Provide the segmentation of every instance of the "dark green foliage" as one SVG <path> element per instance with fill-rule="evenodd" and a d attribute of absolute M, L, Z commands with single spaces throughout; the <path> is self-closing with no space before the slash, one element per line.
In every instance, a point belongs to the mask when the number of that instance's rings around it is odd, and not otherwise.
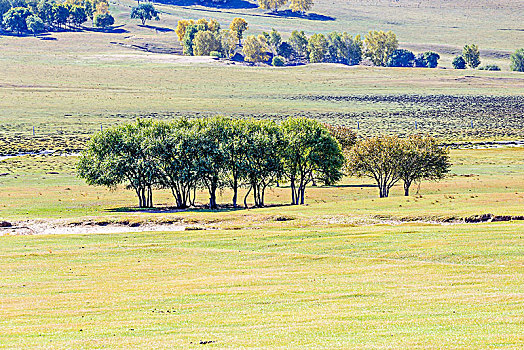
<path fill-rule="evenodd" d="M 59 28 L 63 26 L 64 25 L 66 25 L 70 15 L 70 7 L 63 3 L 57 3 L 53 5 L 53 18 L 54 22 Z"/>
<path fill-rule="evenodd" d="M 452 62 L 452 65 L 454 69 L 465 69 L 466 67 L 466 62 L 462 56 L 458 56 L 454 58 Z"/>
<path fill-rule="evenodd" d="M 38 15 L 44 22 L 46 24 L 49 26 L 53 25 L 54 19 L 54 14 L 53 10 L 54 2 L 51 0 L 40 0 L 37 5 L 37 9 Z"/>
<path fill-rule="evenodd" d="M 0 26 L 2 26 L 2 18 L 4 14 L 8 12 L 11 7 L 11 2 L 8 0 L 0 0 Z"/>
<path fill-rule="evenodd" d="M 158 13 L 154 7 L 152 3 L 142 3 L 135 7 L 133 7 L 131 14 L 131 19 L 140 19 L 142 23 L 144 26 L 147 20 L 151 20 L 153 19 L 158 21 L 159 17 Z"/>
<path fill-rule="evenodd" d="M 308 41 L 307 37 L 304 32 L 305 31 L 300 31 L 300 32 L 295 30 L 291 34 L 290 38 L 288 39 L 288 43 L 290 44 L 297 56 L 297 58 L 305 58 L 307 59 L 309 55 L 308 46 Z"/>
<path fill-rule="evenodd" d="M 416 56 L 414 62 L 414 66 L 420 68 L 426 68 L 428 67 L 428 63 L 424 56 L 425 55 L 421 53 Z"/>
<path fill-rule="evenodd" d="M 205 25 L 203 24 L 193 24 L 188 26 L 187 25 L 184 37 L 182 42 L 184 54 L 187 55 L 193 56 L 194 54 L 193 45 L 193 41 L 196 35 L 199 31 L 206 31 L 207 29 Z"/>
<path fill-rule="evenodd" d="M 478 48 L 476 44 L 472 44 L 470 45 L 465 45 L 463 49 L 462 56 L 468 65 L 472 68 L 477 68 L 480 64 L 481 63 L 480 58 L 480 53 Z"/>
<path fill-rule="evenodd" d="M 520 48 L 522 49 L 517 49 L 510 57 L 510 67 L 512 71 L 524 72 L 524 48 Z"/>
<path fill-rule="evenodd" d="M 332 32 L 327 36 L 328 44 L 328 51 L 326 57 L 326 62 L 339 63 L 350 65 L 356 65 L 360 63 L 362 59 L 362 52 L 363 44 L 359 36 L 354 38 L 346 32 L 342 33 Z"/>
<path fill-rule="evenodd" d="M 289 60 L 290 59 L 291 59 L 294 54 L 294 51 L 291 45 L 287 42 L 282 42 L 277 49 L 277 55 L 281 56 Z"/>
<path fill-rule="evenodd" d="M 423 54 L 425 59 L 427 63 L 427 67 L 430 68 L 436 68 L 438 65 L 438 60 L 440 59 L 440 55 L 437 53 L 430 51 L 428 51 Z"/>
<path fill-rule="evenodd" d="M 114 20 L 113 16 L 108 13 L 104 13 L 106 14 L 97 14 L 94 18 L 94 25 L 97 27 L 106 28 L 113 25 L 114 24 Z"/>
<path fill-rule="evenodd" d="M 272 60 L 272 65 L 276 67 L 278 67 L 285 66 L 285 62 L 283 58 L 284 57 L 278 56 L 274 56 Z"/>
<path fill-rule="evenodd" d="M 27 25 L 26 20 L 31 14 L 27 8 L 23 7 L 13 7 L 6 12 L 3 17 L 3 24 L 6 29 L 10 31 L 18 33 L 19 35 L 27 30 Z"/>
<path fill-rule="evenodd" d="M 411 51 L 403 49 L 398 49 L 393 51 L 393 52 L 389 57 L 387 62 L 387 66 L 390 67 L 413 67 L 414 62 L 415 58 L 414 54 Z"/>
<path fill-rule="evenodd" d="M 43 32 L 45 29 L 44 22 L 38 16 L 32 15 L 26 19 L 26 23 L 28 30 L 36 36 L 36 34 Z"/>
<path fill-rule="evenodd" d="M 492 64 L 488 64 L 488 65 L 481 67 L 479 67 L 479 70 L 494 71 L 499 71 L 501 70 L 499 66 Z"/>
<path fill-rule="evenodd" d="M 73 24 L 78 27 L 79 26 L 86 22 L 88 17 L 86 12 L 85 7 L 81 6 L 73 5 L 70 10 L 70 19 Z"/>

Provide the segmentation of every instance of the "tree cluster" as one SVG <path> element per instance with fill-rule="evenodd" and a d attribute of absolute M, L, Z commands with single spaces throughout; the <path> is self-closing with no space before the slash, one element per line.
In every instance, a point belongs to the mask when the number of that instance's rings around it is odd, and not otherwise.
<path fill-rule="evenodd" d="M 385 136 L 366 139 L 356 144 L 347 154 L 347 170 L 351 175 L 371 177 L 375 180 L 379 189 L 380 198 L 388 197 L 390 189 L 399 181 L 403 181 L 405 195 L 408 196 L 411 185 L 424 179 L 429 180 L 436 180 L 441 179 L 450 171 L 449 150 L 440 146 L 434 138 L 415 135 L 402 140 L 395 136 Z"/>
<path fill-rule="evenodd" d="M 453 69 L 466 69 L 467 66 L 474 69 L 478 67 L 481 63 L 480 58 L 480 52 L 478 46 L 474 44 L 469 45 L 465 45 L 463 48 L 462 55 L 455 57 L 452 62 Z"/>
<path fill-rule="evenodd" d="M 30 32 L 35 35 L 47 30 L 62 29 L 77 29 L 90 18 L 94 25 L 100 27 L 106 27 L 114 24 L 114 19 L 109 12 L 109 3 L 105 0 L 67 0 L 63 2 L 56 2 L 53 0 L 0 0 L 0 24 L 5 30 L 17 33 L 19 35 L 26 32 Z"/>
<path fill-rule="evenodd" d="M 171 122 L 140 120 L 134 123 L 111 128 L 97 134 L 91 139 L 78 164 L 78 173 L 88 184 L 106 186 L 112 188 L 124 183 L 137 194 L 140 207 L 153 207 L 153 189 L 158 188 L 168 189 L 172 192 L 177 208 L 186 208 L 195 204 L 196 189 L 206 189 L 209 194 L 209 208 L 217 208 L 217 192 L 225 188 L 233 189 L 233 206 L 238 206 L 238 190 L 243 187 L 248 189 L 243 205 L 247 206 L 247 198 L 251 193 L 256 207 L 264 206 L 266 189 L 283 181 L 289 182 L 292 194 L 292 204 L 304 204 L 306 186 L 311 183 L 333 184 L 342 178 L 343 155 L 339 143 L 323 125 L 313 120 L 302 118 L 288 119 L 280 124 L 271 121 L 245 120 L 220 117 L 199 119 L 181 119 Z"/>
<path fill-rule="evenodd" d="M 303 14 L 307 11 L 311 9 L 313 5 L 313 0 L 258 0 L 259 8 L 267 10 L 271 10 L 272 13 L 277 13 L 279 8 L 285 5 L 289 2 L 290 4 L 289 8 L 294 12 L 299 12 Z"/>

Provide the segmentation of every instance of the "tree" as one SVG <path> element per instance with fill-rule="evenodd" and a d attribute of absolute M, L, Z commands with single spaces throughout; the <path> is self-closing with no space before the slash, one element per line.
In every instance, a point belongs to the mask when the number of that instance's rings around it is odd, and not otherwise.
<path fill-rule="evenodd" d="M 205 31 L 206 31 L 206 25 L 202 24 L 194 24 L 187 27 L 186 28 L 185 33 L 182 44 L 183 48 L 183 51 L 185 55 L 193 56 L 194 54 L 194 39 L 198 32 Z"/>
<path fill-rule="evenodd" d="M 155 183 L 158 171 L 154 160 L 149 153 L 145 140 L 149 139 L 149 135 L 152 131 L 153 121 L 138 120 L 136 123 L 110 128 L 93 136 L 82 153 L 77 167 L 78 176 L 86 180 L 87 184 L 92 185 L 104 186 L 114 189 L 120 184 L 127 183 L 127 187 L 134 190 L 139 200 L 139 207 L 153 207 L 152 188 Z"/>
<path fill-rule="evenodd" d="M 259 8 L 267 10 L 272 10 L 273 14 L 278 12 L 278 8 L 284 5 L 287 1 L 288 0 L 258 0 Z"/>
<path fill-rule="evenodd" d="M 50 0 L 40 0 L 38 4 L 37 5 L 37 13 L 39 17 L 43 20 L 43 22 L 49 26 L 53 25 L 54 19 L 54 13 L 53 8 L 54 2 Z"/>
<path fill-rule="evenodd" d="M 364 176 L 374 178 L 378 186 L 380 198 L 388 197 L 390 188 L 402 179 L 399 170 L 402 164 L 403 150 L 403 143 L 398 137 L 392 136 L 384 136 L 367 139 L 358 143 L 352 148 L 347 157 L 347 168 L 350 174 L 360 177 Z"/>
<path fill-rule="evenodd" d="M 308 43 L 309 59 L 311 63 L 317 63 L 324 62 L 328 47 L 328 42 L 323 34 L 313 34 L 309 39 Z"/>
<path fill-rule="evenodd" d="M 193 47 L 194 55 L 201 56 L 208 56 L 213 51 L 219 52 L 222 50 L 220 37 L 212 31 L 207 30 L 205 31 L 201 31 L 197 32 L 193 41 Z"/>
<path fill-rule="evenodd" d="M 299 12 L 302 14 L 311 9 L 313 5 L 313 0 L 291 0 L 290 9 L 294 12 Z"/>
<path fill-rule="evenodd" d="M 283 42 L 278 46 L 277 51 L 277 55 L 281 56 L 289 60 L 294 55 L 294 51 L 291 45 L 287 42 Z"/>
<path fill-rule="evenodd" d="M 409 190 L 412 183 L 416 181 L 419 182 L 424 179 L 429 180 L 438 180 L 443 178 L 449 171 L 450 166 L 448 149 L 440 146 L 434 138 L 428 137 L 423 137 L 416 135 L 412 135 L 404 143 L 402 159 L 399 169 L 400 177 L 404 183 L 404 190 L 405 196 L 409 196 Z"/>
<path fill-rule="evenodd" d="M 45 29 L 44 23 L 40 17 L 34 15 L 30 15 L 32 16 L 27 17 L 26 22 L 27 27 L 30 32 L 35 36 L 39 33 L 43 32 Z"/>
<path fill-rule="evenodd" d="M 440 59 L 440 55 L 437 53 L 430 51 L 428 51 L 423 53 L 424 58 L 427 63 L 427 67 L 432 68 L 436 68 L 438 65 L 438 60 Z"/>
<path fill-rule="evenodd" d="M 290 44 L 294 51 L 299 57 L 308 58 L 309 54 L 308 49 L 308 41 L 307 37 L 303 31 L 298 32 L 300 31 L 294 30 L 291 34 L 290 38 L 288 40 L 289 44 Z"/>
<path fill-rule="evenodd" d="M 343 151 L 344 150 L 348 150 L 352 148 L 356 144 L 357 140 L 357 134 L 350 128 L 345 126 L 341 126 L 328 124 L 323 124 L 329 132 L 339 143 Z"/>
<path fill-rule="evenodd" d="M 17 32 L 18 35 L 22 34 L 23 32 L 27 30 L 27 25 L 26 20 L 31 14 L 27 8 L 21 7 L 15 7 L 10 9 L 4 14 L 3 19 L 3 24 L 6 29 L 10 31 Z"/>
<path fill-rule="evenodd" d="M 365 55 L 370 58 L 373 63 L 378 66 L 386 66 L 389 57 L 398 47 L 398 41 L 395 34 L 390 31 L 386 32 L 380 31 L 371 31 L 365 35 L 364 44 L 365 42 Z"/>
<path fill-rule="evenodd" d="M 341 46 L 339 50 L 340 63 L 351 65 L 358 65 L 362 59 L 363 43 L 361 38 L 359 34 L 354 38 L 350 35 L 345 32 L 341 36 Z"/>
<path fill-rule="evenodd" d="M 64 27 L 67 23 L 70 15 L 69 7 L 67 4 L 63 3 L 55 3 L 53 6 L 53 20 L 56 25 L 60 28 L 64 25 Z"/>
<path fill-rule="evenodd" d="M 285 66 L 285 61 L 283 57 L 279 56 L 274 56 L 272 60 L 272 65 L 276 67 L 280 67 Z"/>
<path fill-rule="evenodd" d="M 344 163 L 344 158 L 340 146 L 323 125 L 316 121 L 304 118 L 291 118 L 284 121 L 281 126 L 285 144 L 283 150 L 283 174 L 289 180 L 292 193 L 292 204 L 296 205 L 300 204 L 304 204 L 306 186 L 311 182 L 317 180 L 326 184 L 332 184 L 341 179 L 342 175 L 341 169 Z"/>
<path fill-rule="evenodd" d="M 424 54 L 421 53 L 416 56 L 414 60 L 414 66 L 420 68 L 426 68 L 428 67 L 428 63 L 425 57 L 424 58 Z"/>
<path fill-rule="evenodd" d="M 247 21 L 246 21 L 242 18 L 234 18 L 230 25 L 230 29 L 235 35 L 238 40 L 238 45 L 241 46 L 241 41 L 243 37 L 243 33 L 249 28 L 248 25 Z"/>
<path fill-rule="evenodd" d="M 84 6 L 73 5 L 70 10 L 70 18 L 72 23 L 77 27 L 81 25 L 86 22 L 88 17 Z"/>
<path fill-rule="evenodd" d="M 472 44 L 470 45 L 465 45 L 463 49 L 462 56 L 468 65 L 469 66 L 474 69 L 478 67 L 481 63 L 480 58 L 480 53 L 478 48 L 476 44 Z"/>
<path fill-rule="evenodd" d="M 254 63 L 267 61 L 269 58 L 267 53 L 268 51 L 268 46 L 265 38 L 262 34 L 257 37 L 252 35 L 245 38 L 243 47 L 242 51 L 245 57 L 244 56 L 245 61 Z"/>
<path fill-rule="evenodd" d="M 465 69 L 466 67 L 466 62 L 462 56 L 458 56 L 454 58 L 452 62 L 452 65 L 454 69 Z"/>
<path fill-rule="evenodd" d="M 415 58 L 414 54 L 411 51 L 403 49 L 398 49 L 394 51 L 393 51 L 391 55 L 389 57 L 387 62 L 387 66 L 390 67 L 413 67 L 413 65 Z"/>
<path fill-rule="evenodd" d="M 220 38 L 221 42 L 222 51 L 225 57 L 230 58 L 234 53 L 237 46 L 237 38 L 235 33 L 229 30 L 221 30 L 219 33 Z"/>
<path fill-rule="evenodd" d="M 179 20 L 177 24 L 177 26 L 175 30 L 176 33 L 180 42 L 182 42 L 183 39 L 185 35 L 187 27 L 190 25 L 192 25 L 196 23 L 192 20 Z"/>
<path fill-rule="evenodd" d="M 144 26 L 147 20 L 151 20 L 153 19 L 157 21 L 160 19 L 158 13 L 154 7 L 152 3 L 142 3 L 137 6 L 132 8 L 131 17 L 131 19 L 140 19 L 142 23 Z"/>
<path fill-rule="evenodd" d="M 11 8 L 11 2 L 8 0 L 0 0 L 0 27 L 2 24 L 2 19 L 4 14 L 8 12 Z"/>
<path fill-rule="evenodd" d="M 264 32 L 263 35 L 265 36 L 266 40 L 271 48 L 273 53 L 276 54 L 278 49 L 282 42 L 282 39 L 280 33 L 273 28 L 271 32 L 269 33 Z"/>
<path fill-rule="evenodd" d="M 98 27 L 106 28 L 114 24 L 114 20 L 113 16 L 108 13 L 102 14 L 104 13 L 100 13 L 95 15 L 94 20 L 94 24 L 97 28 Z"/>
<path fill-rule="evenodd" d="M 522 49 L 517 49 L 510 57 L 510 67 L 512 71 L 524 72 L 524 48 L 520 48 Z"/>

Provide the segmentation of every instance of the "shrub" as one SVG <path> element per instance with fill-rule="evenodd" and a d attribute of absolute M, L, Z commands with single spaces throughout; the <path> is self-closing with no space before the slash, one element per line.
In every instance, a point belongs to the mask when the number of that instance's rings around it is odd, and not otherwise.
<path fill-rule="evenodd" d="M 456 56 L 452 62 L 452 64 L 454 69 L 465 69 L 466 67 L 466 62 L 462 56 Z"/>
<path fill-rule="evenodd" d="M 285 62 L 283 57 L 279 56 L 274 56 L 272 61 L 272 65 L 276 67 L 278 67 L 285 66 Z"/>
<path fill-rule="evenodd" d="M 403 49 L 397 49 L 390 55 L 387 62 L 387 66 L 390 67 L 413 67 L 413 65 L 415 58 L 414 54 L 411 51 Z"/>
<path fill-rule="evenodd" d="M 209 55 L 213 57 L 222 58 L 222 56 L 221 52 L 217 51 L 211 51 Z"/>
<path fill-rule="evenodd" d="M 479 68 L 479 70 L 494 71 L 499 71 L 501 70 L 499 66 L 493 64 L 489 64 L 485 66 Z"/>
<path fill-rule="evenodd" d="M 510 62 L 510 67 L 512 71 L 524 72 L 524 48 L 520 48 L 522 49 L 518 49 L 511 55 L 510 59 L 511 63 Z"/>
<path fill-rule="evenodd" d="M 114 20 L 113 16 L 108 13 L 98 13 L 94 18 L 94 25 L 97 27 L 106 28 L 114 24 Z"/>

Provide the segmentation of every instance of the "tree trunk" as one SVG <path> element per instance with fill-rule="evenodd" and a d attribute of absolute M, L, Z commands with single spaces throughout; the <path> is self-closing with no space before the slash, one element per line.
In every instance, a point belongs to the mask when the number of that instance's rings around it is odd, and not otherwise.
<path fill-rule="evenodd" d="M 218 179 L 213 179 L 210 184 L 208 188 L 209 188 L 210 199 L 209 200 L 209 208 L 212 209 L 217 209 L 216 194 L 217 185 Z"/>
<path fill-rule="evenodd" d="M 252 189 L 252 186 L 250 186 L 250 187 L 244 198 L 244 207 L 247 209 L 248 208 L 247 201 L 248 196 L 250 193 Z"/>
<path fill-rule="evenodd" d="M 234 208 L 237 208 L 238 204 L 237 206 L 238 188 L 238 180 L 236 176 L 235 176 L 233 180 L 233 192 L 234 190 L 233 200 L 232 200 Z"/>
<path fill-rule="evenodd" d="M 300 190 L 299 188 L 300 196 L 300 204 L 302 205 L 304 204 L 305 194 L 305 186 L 303 186 Z"/>
<path fill-rule="evenodd" d="M 409 196 L 409 193 L 411 182 L 408 182 L 404 181 L 404 192 L 405 196 Z"/>

